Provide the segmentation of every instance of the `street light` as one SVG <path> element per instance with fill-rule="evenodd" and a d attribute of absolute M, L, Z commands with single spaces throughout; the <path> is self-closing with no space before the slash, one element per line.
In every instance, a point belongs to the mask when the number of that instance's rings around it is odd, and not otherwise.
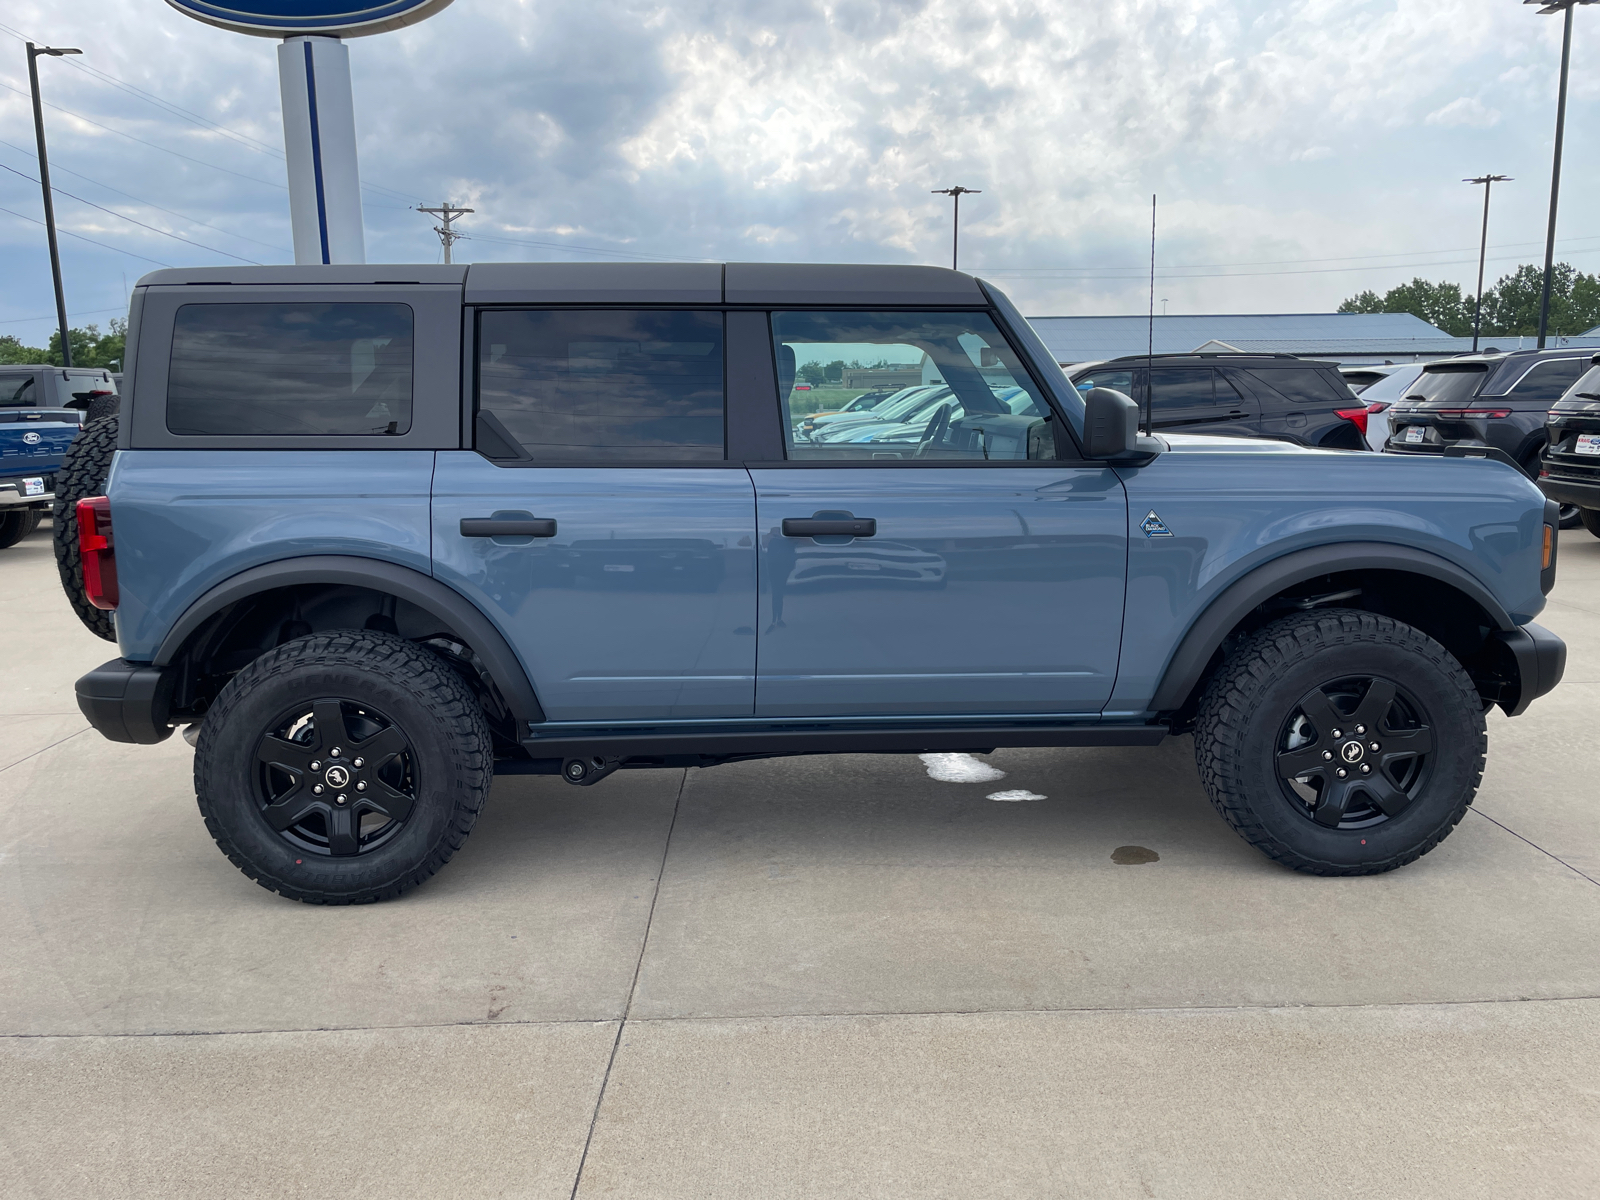
<path fill-rule="evenodd" d="M 952 269 L 958 269 L 959 207 L 960 197 L 965 194 L 981 194 L 981 190 L 968 189 L 959 185 L 948 189 L 932 189 L 930 194 L 943 194 L 951 196 L 954 202 L 954 214 L 952 252 Z M 1583 0 L 1584 3 L 1592 0 Z"/>
<path fill-rule="evenodd" d="M 1484 267 L 1485 265 L 1490 196 L 1493 182 L 1511 181 L 1512 177 L 1496 175 L 1487 175 L 1463 180 L 1474 185 L 1485 185 L 1485 196 L 1480 249 L 1480 259 L 1475 307 L 1474 329 L 1472 350 L 1475 354 L 1478 350 L 1481 326 Z"/>
<path fill-rule="evenodd" d="M 1544 273 L 1537 341 L 1538 348 L 1545 348 L 1553 274 L 1553 260 L 1568 78 L 1574 7 L 1579 4 L 1592 4 L 1597 0 L 1524 0 L 1524 4 L 1540 4 L 1539 15 L 1563 14 L 1564 18 L 1563 41 L 1558 92 L 1558 104 Z"/>
<path fill-rule="evenodd" d="M 46 148 L 46 144 L 36 60 L 41 55 L 56 57 L 80 54 L 81 50 L 73 48 L 36 47 L 32 42 L 26 44 L 43 200 L 64 367 L 72 366 L 68 324 L 63 288 Z"/>

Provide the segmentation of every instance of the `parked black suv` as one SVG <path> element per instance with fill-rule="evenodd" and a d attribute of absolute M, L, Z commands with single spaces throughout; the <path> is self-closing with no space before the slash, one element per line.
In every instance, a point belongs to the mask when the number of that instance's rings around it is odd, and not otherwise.
<path fill-rule="evenodd" d="M 1465 355 L 1428 364 L 1406 395 L 1390 409 L 1390 434 L 1383 451 L 1392 453 L 1441 455 L 1451 448 L 1498 451 L 1532 478 L 1539 476 L 1541 455 L 1547 445 L 1546 418 L 1553 406 L 1590 366 L 1593 350 L 1551 349 Z M 1577 509 L 1563 504 L 1562 527 L 1576 525 Z"/>
<path fill-rule="evenodd" d="M 1207 353 L 1128 356 L 1077 368 L 1069 376 L 1081 393 L 1095 387 L 1107 387 L 1131 396 L 1144 408 L 1149 375 L 1155 379 L 1151 417 L 1154 431 L 1277 438 L 1312 446 L 1364 450 L 1366 410 L 1340 375 L 1337 363 L 1303 359 L 1286 354 Z"/>
<path fill-rule="evenodd" d="M 1561 504 L 1564 514 L 1569 506 L 1577 506 L 1580 522 L 1595 536 L 1600 537 L 1600 353 L 1589 359 L 1590 367 L 1550 410 L 1546 427 L 1547 446 L 1537 482 L 1545 495 Z"/>

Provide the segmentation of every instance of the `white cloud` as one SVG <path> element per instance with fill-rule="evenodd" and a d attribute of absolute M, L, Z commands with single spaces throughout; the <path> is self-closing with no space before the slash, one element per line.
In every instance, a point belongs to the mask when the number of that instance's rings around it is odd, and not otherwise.
<path fill-rule="evenodd" d="M 1499 123 L 1502 114 L 1497 110 L 1486 106 L 1476 98 L 1462 96 L 1428 114 L 1424 119 L 1426 124 L 1447 127 L 1462 126 L 1476 128 L 1489 128 Z"/>

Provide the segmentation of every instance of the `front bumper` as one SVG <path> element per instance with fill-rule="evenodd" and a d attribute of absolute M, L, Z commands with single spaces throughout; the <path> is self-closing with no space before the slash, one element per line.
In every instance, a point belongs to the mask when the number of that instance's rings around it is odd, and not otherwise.
<path fill-rule="evenodd" d="M 1499 702 L 1508 715 L 1515 716 L 1524 713 L 1533 700 L 1548 693 L 1555 688 L 1563 676 L 1568 650 L 1563 640 L 1544 627 L 1532 622 L 1511 630 L 1497 631 L 1493 636 L 1509 656 L 1514 676 L 1510 686 Z"/>
<path fill-rule="evenodd" d="M 91 725 L 110 741 L 139 744 L 156 744 L 168 738 L 174 730 L 168 722 L 174 672 L 147 664 L 132 663 L 120 658 L 106 662 L 80 678 L 75 686 L 79 707 Z"/>

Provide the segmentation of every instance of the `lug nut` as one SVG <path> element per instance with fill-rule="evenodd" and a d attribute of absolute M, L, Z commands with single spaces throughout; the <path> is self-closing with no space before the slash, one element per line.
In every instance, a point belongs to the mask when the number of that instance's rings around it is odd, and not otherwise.
<path fill-rule="evenodd" d="M 313 793 L 319 795 L 323 793 L 324 789 L 321 783 L 313 786 Z"/>
<path fill-rule="evenodd" d="M 1380 744 L 1376 742 L 1372 742 L 1369 747 L 1371 751 L 1376 752 L 1380 750 Z"/>
<path fill-rule="evenodd" d="M 1341 730 L 1336 728 L 1332 730 L 1331 734 L 1332 738 L 1337 739 L 1343 736 Z"/>
<path fill-rule="evenodd" d="M 1322 754 L 1323 760 L 1328 761 L 1334 757 L 1331 751 L 1324 751 Z"/>
<path fill-rule="evenodd" d="M 1369 774 L 1371 770 L 1370 764 L 1363 764 L 1360 769 L 1363 774 Z"/>
<path fill-rule="evenodd" d="M 1363 725 L 1356 725 L 1356 731 L 1357 735 L 1363 735 L 1366 731 L 1366 727 Z"/>
<path fill-rule="evenodd" d="M 1337 776 L 1340 778 L 1345 778 L 1347 775 L 1347 771 L 1341 767 L 1337 772 Z"/>
<path fill-rule="evenodd" d="M 341 753 L 341 747 L 335 746 L 330 750 L 330 755 L 337 758 Z"/>
<path fill-rule="evenodd" d="M 339 805 L 345 804 L 347 799 L 346 795 L 342 794 L 337 796 L 336 801 Z"/>
<path fill-rule="evenodd" d="M 320 770 L 322 765 L 320 761 L 314 760 L 310 763 L 310 770 L 315 771 Z"/>
<path fill-rule="evenodd" d="M 357 783 L 356 788 L 357 791 L 365 791 L 367 787 L 366 781 L 362 781 Z"/>
<path fill-rule="evenodd" d="M 354 760 L 353 765 L 357 768 L 361 768 L 364 764 L 364 758 L 358 757 Z"/>

